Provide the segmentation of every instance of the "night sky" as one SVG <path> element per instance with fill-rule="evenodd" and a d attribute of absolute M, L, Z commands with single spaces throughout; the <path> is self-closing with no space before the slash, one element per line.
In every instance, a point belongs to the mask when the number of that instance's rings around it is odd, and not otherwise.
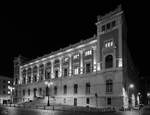
<path fill-rule="evenodd" d="M 101 2 L 72 2 L 74 1 L 69 2 L 45 3 L 38 2 L 34 3 L 20 3 L 11 5 L 6 7 L 2 10 L 1 17 L 1 24 L 0 28 L 1 28 L 0 36 L 1 40 L 0 49 L 0 75 L 4 75 L 6 76 L 13 77 L 13 59 L 20 54 L 30 60 L 60 49 L 72 44 L 79 42 L 81 40 L 87 39 L 93 36 L 96 32 L 96 28 L 95 24 L 97 20 L 97 15 L 103 15 L 113 10 L 121 3 L 124 11 L 127 23 L 128 31 L 128 46 L 132 56 L 135 65 L 139 72 L 143 76 L 149 76 L 150 74 L 149 68 L 148 68 L 150 64 L 149 59 L 150 59 L 149 52 L 149 43 L 148 39 L 150 39 L 149 34 L 149 21 L 148 16 L 149 14 L 148 9 L 149 7 L 147 3 L 143 3 L 137 2 L 135 3 L 123 0 L 102 0 L 106 2 L 99 1 Z"/>

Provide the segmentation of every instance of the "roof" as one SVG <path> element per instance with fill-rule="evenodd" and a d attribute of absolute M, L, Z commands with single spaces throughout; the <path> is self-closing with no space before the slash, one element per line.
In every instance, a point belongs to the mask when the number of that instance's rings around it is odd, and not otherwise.
<path fill-rule="evenodd" d="M 29 61 L 21 64 L 22 66 L 26 64 L 34 62 L 40 60 L 44 58 L 46 58 L 53 55 L 57 54 L 61 52 L 63 52 L 69 49 L 74 48 L 75 48 L 80 45 L 85 44 L 94 40 L 96 40 L 96 36 L 94 34 L 94 36 L 88 39 L 84 40 L 81 41 L 72 45 L 69 45 L 69 46 L 62 49 L 61 48 L 58 50 L 50 53 L 37 58 Z"/>

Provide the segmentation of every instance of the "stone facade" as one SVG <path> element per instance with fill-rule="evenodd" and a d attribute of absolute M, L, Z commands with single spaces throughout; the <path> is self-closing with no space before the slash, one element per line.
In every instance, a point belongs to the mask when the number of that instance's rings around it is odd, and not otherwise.
<path fill-rule="evenodd" d="M 117 107 L 128 106 L 127 95 L 127 91 L 126 84 L 129 84 L 129 80 L 126 80 L 126 78 L 130 78 L 127 74 L 125 70 L 127 64 L 123 64 L 127 57 L 124 50 L 127 46 L 123 44 L 126 39 L 126 35 L 123 12 L 120 7 L 114 11 L 109 13 L 102 17 L 98 17 L 97 28 L 97 35 L 91 38 L 73 45 L 60 50 L 38 58 L 26 63 L 22 62 L 21 58 L 16 58 L 14 61 L 14 83 L 16 90 L 15 98 L 17 102 L 23 102 L 36 99 L 37 97 L 41 97 L 47 103 L 47 95 L 51 96 L 50 97 L 50 102 L 58 104 L 80 106 L 88 106 L 101 108 L 104 107 Z M 48 89 L 45 83 L 47 80 L 53 84 Z"/>

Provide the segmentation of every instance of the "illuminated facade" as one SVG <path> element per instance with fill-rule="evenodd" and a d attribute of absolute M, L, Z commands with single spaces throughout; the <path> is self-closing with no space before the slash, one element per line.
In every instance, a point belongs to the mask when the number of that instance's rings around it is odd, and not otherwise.
<path fill-rule="evenodd" d="M 4 76 L 0 76 L 0 104 L 4 104 L 12 102 L 11 101 L 11 95 L 12 97 L 11 93 L 12 95 L 12 90 L 9 88 L 12 87 L 12 80 L 14 79 Z"/>
<path fill-rule="evenodd" d="M 46 104 L 47 102 L 47 92 L 50 96 L 50 103 L 54 103 L 58 104 L 80 106 L 88 106 L 101 108 L 102 107 L 115 107 L 128 106 L 127 95 L 127 85 L 129 84 L 128 79 L 127 69 L 128 64 L 125 60 L 129 57 L 126 54 L 127 52 L 125 43 L 126 39 L 126 29 L 123 12 L 120 7 L 114 11 L 109 13 L 104 16 L 98 17 L 97 28 L 97 34 L 91 38 L 86 40 L 49 54 L 30 61 L 31 62 L 23 63 L 22 62 L 21 58 L 16 58 L 14 61 L 14 84 L 16 89 L 15 92 L 15 98 L 17 102 L 23 102 L 36 99 L 41 96 L 41 101 Z M 46 89 L 45 81 L 49 81 L 54 84 L 50 86 L 50 90 Z"/>

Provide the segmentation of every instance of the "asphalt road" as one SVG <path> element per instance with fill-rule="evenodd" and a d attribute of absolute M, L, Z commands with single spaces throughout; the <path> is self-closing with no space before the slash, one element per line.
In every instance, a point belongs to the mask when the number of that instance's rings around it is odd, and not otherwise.
<path fill-rule="evenodd" d="M 94 112 L 96 113 L 88 112 L 82 112 L 66 111 L 56 111 L 50 110 L 30 109 L 16 108 L 12 107 L 8 107 L 6 108 L 1 108 L 0 111 L 0 115 L 150 115 L 150 113 L 149 112 L 145 112 L 144 114 L 139 113 L 139 111 L 130 111 L 122 112 L 106 113 L 98 113 Z"/>

